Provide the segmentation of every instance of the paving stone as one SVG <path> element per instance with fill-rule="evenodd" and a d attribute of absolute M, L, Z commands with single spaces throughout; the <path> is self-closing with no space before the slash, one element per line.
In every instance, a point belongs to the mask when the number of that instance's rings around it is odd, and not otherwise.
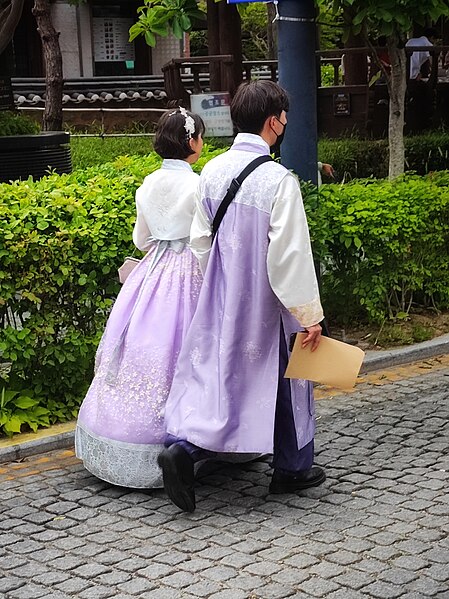
<path fill-rule="evenodd" d="M 65 581 L 70 578 L 70 573 L 66 572 L 56 571 L 47 571 L 46 573 L 39 575 L 33 576 L 33 579 L 36 583 L 53 587 L 53 586 L 57 584 Z"/>
<path fill-rule="evenodd" d="M 79 599 L 106 599 L 113 596 L 115 592 L 111 587 L 107 587 L 102 585 L 91 584 L 87 589 L 78 594 Z"/>
<path fill-rule="evenodd" d="M 8 554 L 6 554 L 0 558 L 0 568 L 3 570 L 11 570 L 27 563 L 27 560 L 19 556 Z"/>
<path fill-rule="evenodd" d="M 405 585 L 417 578 L 418 574 L 415 573 L 408 570 L 396 568 L 391 568 L 393 569 L 388 569 L 383 572 L 379 573 L 378 577 L 383 580 L 397 585 Z"/>
<path fill-rule="evenodd" d="M 79 593 L 90 587 L 92 583 L 89 581 L 79 577 L 71 575 L 70 578 L 65 580 L 60 583 L 56 584 L 56 588 L 63 592 L 71 594 L 75 593 Z"/>
<path fill-rule="evenodd" d="M 372 574 L 369 574 L 365 572 L 351 570 L 332 578 L 332 581 L 339 584 L 344 587 L 348 587 L 354 590 L 359 590 L 366 586 L 375 581 L 376 577 Z"/>
<path fill-rule="evenodd" d="M 160 582 L 166 586 L 172 586 L 179 589 L 195 584 L 199 579 L 197 575 L 189 572 L 183 571 L 179 571 L 164 577 L 159 578 Z"/>
<path fill-rule="evenodd" d="M 228 586 L 246 591 L 253 591 L 256 589 L 258 589 L 265 584 L 265 580 L 260 577 L 248 574 L 240 574 L 229 582 Z"/>
<path fill-rule="evenodd" d="M 6 593 L 18 589 L 27 583 L 22 579 L 14 576 L 7 575 L 0 578 L 0 593 Z"/>
<path fill-rule="evenodd" d="M 213 581 L 201 581 L 185 588 L 185 591 L 196 597 L 213 597 L 215 593 L 219 592 L 222 588 L 219 584 Z"/>
<path fill-rule="evenodd" d="M 13 590 L 9 591 L 7 597 L 13 599 L 30 599 L 42 597 L 46 596 L 48 592 L 48 589 L 42 586 L 34 584 L 33 582 L 29 582 L 25 585 L 20 587 Z"/>
<path fill-rule="evenodd" d="M 79 567 L 73 570 L 74 574 L 83 578 L 93 579 L 101 575 L 112 571 L 110 568 L 101 564 L 93 563 L 95 562 L 90 562 Z"/>
<path fill-rule="evenodd" d="M 300 585 L 300 590 L 313 596 L 314 597 L 327 597 L 330 593 L 339 589 L 339 587 L 333 580 L 314 576 L 309 579 Z"/>
<path fill-rule="evenodd" d="M 137 570 L 138 575 L 149 579 L 157 581 L 170 574 L 174 572 L 174 567 L 163 564 L 157 563 L 152 563 L 145 568 Z"/>
<path fill-rule="evenodd" d="M 442 583 L 426 576 L 420 576 L 419 578 L 409 584 L 408 587 L 412 593 L 413 592 L 420 593 L 422 597 L 435 597 L 446 599 L 448 588 L 446 583 Z"/>
<path fill-rule="evenodd" d="M 402 556 L 397 558 L 393 561 L 393 565 L 400 568 L 403 568 L 414 571 L 420 570 L 428 565 L 428 562 L 421 557 L 415 556 Z"/>
<path fill-rule="evenodd" d="M 369 597 L 373 597 L 377 599 L 395 599 L 403 594 L 403 589 L 395 585 L 389 584 L 381 581 L 377 581 L 364 588 L 364 593 L 366 593 Z"/>
<path fill-rule="evenodd" d="M 116 562 L 116 567 L 123 570 L 130 572 L 136 572 L 141 569 L 147 566 L 148 562 L 144 559 L 133 556 L 130 556 L 129 558 L 119 562 Z"/>
<path fill-rule="evenodd" d="M 312 576 L 308 570 L 299 570 L 292 568 L 288 568 L 280 566 L 280 570 L 276 573 L 271 576 L 272 580 L 282 585 L 285 585 L 291 587 L 296 587 Z"/>
<path fill-rule="evenodd" d="M 248 596 L 244 591 L 240 591 L 236 589 L 226 589 L 228 590 L 223 590 L 213 594 L 213 599 L 246 599 L 249 597 Z"/>

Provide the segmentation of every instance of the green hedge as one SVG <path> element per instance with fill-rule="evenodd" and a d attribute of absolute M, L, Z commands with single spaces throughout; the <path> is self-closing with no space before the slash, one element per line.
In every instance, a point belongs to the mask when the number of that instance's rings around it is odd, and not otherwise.
<path fill-rule="evenodd" d="M 40 127 L 35 121 L 24 115 L 10 111 L 0 111 L 0 136 L 7 136 L 27 134 L 38 134 L 40 131 Z"/>
<path fill-rule="evenodd" d="M 0 185 L 0 315 L 2 326 L 0 330 L 0 385 L 0 429 L 9 434 L 19 430 L 24 422 L 31 428 L 73 418 L 91 380 L 94 354 L 111 306 L 119 290 L 116 269 L 132 248 L 131 235 L 135 215 L 134 193 L 144 176 L 158 167 L 161 160 L 154 154 L 142 157 L 123 157 L 112 163 L 62 176 L 52 175 L 35 182 L 31 180 Z M 357 181 L 344 185 L 324 185 L 319 195 L 314 187 L 304 186 L 306 207 L 316 254 L 323 263 L 323 299 L 329 318 L 382 320 L 390 315 L 400 316 L 408 310 L 411 301 L 426 302 L 445 307 L 449 305 L 449 190 L 449 172 L 424 177 L 408 176 L 394 183 L 375 181 Z M 220 151 L 206 148 L 197 169 Z"/>
<path fill-rule="evenodd" d="M 388 174 L 388 140 L 362 140 L 354 138 L 347 139 L 321 139 L 318 148 L 319 160 L 333 165 L 339 181 L 357 178 L 386 178 Z M 406 170 L 415 172 L 420 175 L 424 175 L 430 172 L 449 169 L 449 133 L 435 132 L 417 136 L 405 137 L 406 159 Z"/>
<path fill-rule="evenodd" d="M 353 323 L 359 320 L 381 321 L 390 317 L 405 318 L 414 303 L 445 308 L 449 305 L 449 171 L 427 175 L 422 178 L 415 175 L 408 175 L 394 182 L 366 180 L 355 181 L 342 185 L 323 185 L 318 195 L 315 188 L 308 186 L 306 204 L 316 257 L 322 262 L 322 283 L 325 312 L 332 318 Z"/>
<path fill-rule="evenodd" d="M 362 140 L 354 138 L 347 139 L 323 139 L 319 141 L 318 150 L 320 161 L 332 164 L 337 172 L 339 181 L 357 178 L 386 178 L 388 174 L 388 142 L 384 140 Z M 92 166 L 113 160 L 121 155 L 146 155 L 152 148 L 151 138 L 136 137 L 110 138 L 75 138 L 71 137 L 72 160 L 74 169 Z M 429 172 L 449 169 L 449 133 L 437 132 L 405 138 L 407 164 L 406 169 L 424 175 Z M 230 140 L 208 140 L 216 147 L 226 145 Z"/>
<path fill-rule="evenodd" d="M 31 180 L 0 185 L 0 323 L 0 371 L 7 393 L 1 396 L 2 386 L 0 380 L 0 425 L 8 434 L 19 431 L 23 421 L 32 427 L 73 418 L 90 381 L 95 350 L 105 324 L 107 314 L 119 290 L 117 268 L 132 249 L 131 233 L 135 217 L 134 194 L 144 177 L 160 165 L 160 158 L 153 154 L 146 157 L 122 158 L 112 163 L 62 176 L 52 175 L 35 182 Z M 206 149 L 196 169 L 219 151 Z"/>

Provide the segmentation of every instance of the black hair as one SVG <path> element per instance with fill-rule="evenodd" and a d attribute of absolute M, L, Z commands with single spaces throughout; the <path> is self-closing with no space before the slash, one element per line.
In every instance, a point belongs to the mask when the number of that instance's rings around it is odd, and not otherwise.
<path fill-rule="evenodd" d="M 189 144 L 189 135 L 185 128 L 186 119 L 185 115 L 181 113 L 179 109 L 172 109 L 163 114 L 158 121 L 154 143 L 154 149 L 163 159 L 175 159 L 184 160 L 194 153 Z M 193 118 L 195 129 L 191 136 L 192 138 L 196 139 L 205 132 L 205 126 L 203 121 L 199 115 L 186 111 L 187 115 Z"/>
<path fill-rule="evenodd" d="M 268 117 L 273 116 L 280 117 L 282 111 L 288 112 L 289 108 L 289 101 L 287 93 L 281 86 L 269 80 L 253 80 L 240 85 L 231 103 L 231 118 L 237 131 L 256 134 L 260 134 Z"/>

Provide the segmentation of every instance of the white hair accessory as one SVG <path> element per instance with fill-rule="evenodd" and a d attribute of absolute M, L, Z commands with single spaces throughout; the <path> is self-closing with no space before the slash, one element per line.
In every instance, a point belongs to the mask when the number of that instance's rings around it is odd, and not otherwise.
<path fill-rule="evenodd" d="M 195 131 L 195 122 L 192 116 L 188 115 L 187 110 L 183 107 L 179 107 L 179 112 L 185 119 L 184 128 L 186 132 L 188 139 L 191 139 Z M 169 114 L 170 117 L 178 113 L 178 109 Z"/>
<path fill-rule="evenodd" d="M 185 120 L 184 128 L 186 131 L 189 140 L 191 138 L 195 132 L 195 122 L 192 116 L 188 115 L 186 110 L 183 106 L 179 108 L 180 113 L 184 116 Z"/>

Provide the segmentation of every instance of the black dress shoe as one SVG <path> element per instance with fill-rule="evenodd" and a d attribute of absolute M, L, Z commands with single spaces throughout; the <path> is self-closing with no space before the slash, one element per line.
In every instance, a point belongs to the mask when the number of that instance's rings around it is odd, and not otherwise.
<path fill-rule="evenodd" d="M 162 451 L 158 457 L 158 463 L 162 470 L 164 486 L 166 492 L 171 501 L 182 510 L 186 512 L 193 512 L 196 506 L 194 488 L 194 463 L 187 451 L 175 443 Z"/>
<path fill-rule="evenodd" d="M 272 494 L 294 493 L 295 491 L 302 490 L 320 485 L 325 481 L 326 477 L 324 470 L 316 465 L 309 470 L 305 470 L 293 476 L 291 475 L 287 475 L 275 470 L 273 473 L 271 482 L 269 488 L 269 492 Z"/>

